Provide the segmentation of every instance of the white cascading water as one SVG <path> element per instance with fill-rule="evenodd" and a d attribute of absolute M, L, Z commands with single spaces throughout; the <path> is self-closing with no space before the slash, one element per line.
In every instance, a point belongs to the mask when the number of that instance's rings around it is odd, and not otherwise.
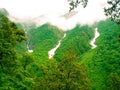
<path fill-rule="evenodd" d="M 29 39 L 26 43 L 26 47 L 28 52 L 31 53 L 33 52 L 32 48 L 31 50 L 29 46 L 30 42 Z M 27 30 L 26 30 L 24 25 L 23 25 L 25 32 L 26 36 L 27 34 Z"/>
<path fill-rule="evenodd" d="M 59 40 L 57 45 L 52 49 L 49 51 L 48 50 L 48 55 L 49 59 L 53 58 L 56 50 L 58 49 L 61 44 L 62 39 L 65 38 L 66 36 L 66 32 L 61 40 Z"/>
<path fill-rule="evenodd" d="M 30 53 L 34 52 L 33 51 L 33 50 L 29 48 L 29 40 L 26 44 L 27 51 Z"/>
<path fill-rule="evenodd" d="M 95 33 L 95 37 L 90 41 L 90 45 L 93 46 L 91 48 L 93 49 L 97 47 L 97 45 L 95 43 L 96 40 L 100 35 L 99 31 L 98 33 L 98 28 L 95 28 L 95 32 L 93 33 Z"/>

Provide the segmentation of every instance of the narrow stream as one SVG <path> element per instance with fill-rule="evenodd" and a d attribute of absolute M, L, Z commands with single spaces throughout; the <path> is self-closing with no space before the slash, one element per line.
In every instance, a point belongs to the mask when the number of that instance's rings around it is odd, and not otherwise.
<path fill-rule="evenodd" d="M 34 50 L 30 49 L 29 44 L 30 46 L 30 41 L 28 35 L 27 31 L 28 33 L 28 27 L 23 24 L 23 27 L 25 31 L 25 33 L 28 39 L 26 42 L 26 46 L 27 52 L 32 53 L 33 51 Z"/>
<path fill-rule="evenodd" d="M 28 40 L 26 43 L 26 47 L 28 52 L 31 53 L 33 52 L 32 48 L 31 50 L 29 46 L 30 41 Z"/>
<path fill-rule="evenodd" d="M 65 38 L 66 36 L 66 32 L 61 40 L 59 40 L 57 45 L 52 49 L 49 51 L 48 50 L 48 55 L 49 59 L 53 58 L 56 50 L 60 47 L 62 39 Z M 90 41 L 90 45 L 93 46 L 91 48 L 93 49 L 97 47 L 97 45 L 95 43 L 96 40 L 100 35 L 98 31 L 98 28 L 95 28 L 95 32 L 93 33 L 95 33 L 95 37 Z"/>
<path fill-rule="evenodd" d="M 100 35 L 99 31 L 98 33 L 98 28 L 95 28 L 95 32 L 93 33 L 95 33 L 95 37 L 90 41 L 90 45 L 93 46 L 91 48 L 93 49 L 97 47 L 96 43 L 95 45 L 96 40 Z"/>
<path fill-rule="evenodd" d="M 57 45 L 52 49 L 49 51 L 48 50 L 48 55 L 49 59 L 53 58 L 56 50 L 58 49 L 61 44 L 62 39 L 65 38 L 66 36 L 66 32 L 61 40 L 59 40 Z"/>

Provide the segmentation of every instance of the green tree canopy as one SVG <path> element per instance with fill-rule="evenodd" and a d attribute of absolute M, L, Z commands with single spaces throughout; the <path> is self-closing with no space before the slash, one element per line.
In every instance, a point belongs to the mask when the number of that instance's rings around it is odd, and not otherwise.
<path fill-rule="evenodd" d="M 16 62 L 15 59 L 16 61 L 16 56 L 14 48 L 18 43 L 24 41 L 22 40 L 26 40 L 25 35 L 25 34 L 24 30 L 18 30 L 16 24 L 10 21 L 9 20 L 7 17 L 0 13 L 0 68 L 4 68 L 11 69 L 9 68 L 14 66 Z"/>
<path fill-rule="evenodd" d="M 79 64 L 79 61 L 78 63 L 77 58 L 73 51 L 69 51 L 67 52 L 66 53 L 64 57 L 61 61 L 62 62 L 57 62 L 54 60 L 49 60 L 49 61 L 46 66 L 45 68 L 41 67 L 41 70 L 43 70 L 43 77 L 41 77 L 35 81 L 37 82 L 35 86 L 34 85 L 34 90 L 90 90 L 90 81 L 88 77 L 87 78 L 86 67 L 84 64 Z"/>

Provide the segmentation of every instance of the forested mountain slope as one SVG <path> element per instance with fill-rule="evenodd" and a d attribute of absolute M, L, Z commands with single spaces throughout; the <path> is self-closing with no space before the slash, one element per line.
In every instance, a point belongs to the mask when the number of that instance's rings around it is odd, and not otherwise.
<path fill-rule="evenodd" d="M 34 51 L 33 54 L 34 58 L 39 59 L 43 59 L 43 61 L 47 59 L 48 59 L 48 51 L 54 47 L 55 47 L 55 46 L 62 37 L 63 37 L 64 33 L 63 31 L 56 27 L 49 24 L 45 24 L 39 27 L 34 30 L 32 30 L 28 31 L 29 35 L 30 45 L 29 45 L 31 49 L 35 50 Z"/>
<path fill-rule="evenodd" d="M 37 27 L 33 26 L 32 28 L 29 27 L 24 29 L 28 30 L 27 31 L 26 36 L 27 34 L 27 41 L 22 43 L 22 44 L 17 46 L 18 53 L 20 50 L 22 53 L 27 52 L 27 43 L 28 45 L 30 50 L 34 50 L 33 51 L 32 55 L 35 56 L 33 57 L 39 61 L 41 61 L 41 58 L 44 62 L 44 60 L 48 59 L 48 51 L 54 47 L 55 47 L 55 46 L 58 42 L 63 36 L 64 32 L 60 29 L 47 23 L 48 24 L 45 24 L 41 26 Z"/>
<path fill-rule="evenodd" d="M 120 43 L 118 39 L 118 38 L 120 30 L 120 26 L 115 24 L 116 23 L 109 21 L 111 20 L 105 20 L 107 21 L 102 21 L 90 27 L 86 25 L 84 26 L 77 25 L 75 28 L 66 32 L 66 36 L 62 41 L 60 46 L 57 50 L 54 57 L 55 60 L 60 62 L 60 63 L 64 61 L 67 53 L 71 55 L 68 57 L 71 57 L 75 55 L 79 61 L 80 64 L 84 63 L 87 67 L 86 68 L 88 77 L 91 81 L 91 88 L 97 90 L 109 89 L 112 88 L 113 90 L 117 88 L 118 89 L 120 84 L 119 79 L 120 81 L 119 73 L 120 75 L 120 70 L 119 66 L 120 60 L 119 62 L 120 54 L 120 47 L 119 49 Z M 44 63 L 48 58 L 48 51 L 56 45 L 59 39 L 60 40 L 62 38 L 63 34 L 63 32 L 55 29 L 58 29 L 55 27 L 50 27 L 49 23 L 44 25 L 34 30 L 31 29 L 29 32 L 30 36 L 30 46 L 33 50 L 34 47 L 34 51 L 32 54 L 33 58 L 36 59 L 36 63 Z M 95 43 L 97 44 L 97 47 L 95 49 L 91 49 L 90 41 L 93 39 L 94 35 L 94 29 L 97 27 L 100 34 Z M 54 29 L 56 30 L 54 32 L 53 28 Z M 71 54 L 70 53 L 72 53 L 74 54 Z M 113 84 L 116 83 L 115 85 Z M 116 85 L 117 83 L 117 87 Z"/>
<path fill-rule="evenodd" d="M 0 13 L 0 84 L 0 90 L 119 90 L 120 88 L 120 42 L 118 38 L 120 33 L 120 26 L 114 23 L 109 20 L 102 21 L 92 26 L 83 25 L 85 26 L 76 25 L 76 27 L 66 32 L 66 37 L 62 39 L 63 38 L 64 32 L 60 29 L 56 27 L 49 24 L 45 24 L 39 27 L 32 26 L 28 29 L 26 33 L 22 30 L 19 29 L 23 26 L 18 27 L 15 23 L 11 22 L 6 16 Z M 61 45 L 57 50 L 53 59 L 48 59 L 48 51 L 55 47 L 60 39 L 62 38 Z M 92 50 L 90 43 L 94 36 L 94 29 L 97 27 L 100 34 L 95 43 L 98 46 Z M 29 48 L 33 50 L 32 54 L 27 51 L 26 44 L 28 44 Z"/>
<path fill-rule="evenodd" d="M 87 52 L 81 56 L 80 56 L 79 60 L 82 62 L 86 63 L 88 71 L 88 75 L 91 80 L 93 89 L 96 90 L 104 90 L 102 89 L 109 90 L 118 90 L 120 89 L 119 85 L 120 87 L 120 43 L 118 39 L 118 37 L 120 33 L 120 26 L 115 24 L 116 23 L 109 21 L 111 20 L 105 20 L 107 21 L 102 21 L 97 24 L 98 30 L 100 34 L 100 36 L 97 40 L 96 42 L 98 46 L 98 47 L 93 50 L 91 50 Z"/>
<path fill-rule="evenodd" d="M 91 49 L 91 45 L 89 44 L 90 40 L 94 37 L 94 28 L 92 28 L 86 25 L 84 26 L 77 25 L 76 27 L 71 30 L 66 32 L 67 36 L 66 34 L 66 38 L 64 38 L 61 45 L 56 52 L 55 57 L 56 60 L 59 61 L 60 61 L 67 51 L 71 51 L 75 52 L 76 55 L 79 56 Z"/>
<path fill-rule="evenodd" d="M 30 82 L 29 81 L 28 79 L 28 81 L 26 80 L 26 76 L 24 74 L 23 75 L 24 69 L 20 68 L 22 67 L 19 60 L 18 59 L 17 52 L 16 54 L 15 46 L 24 40 L 26 40 L 25 35 L 25 34 L 24 30 L 21 30 L 17 28 L 16 24 L 12 22 L 5 16 L 1 13 L 0 14 L 0 90 L 10 90 L 18 88 L 22 89 L 25 88 L 26 85 L 25 82 Z M 24 77 L 24 81 L 22 78 L 22 77 Z M 21 81 L 20 79 L 21 78 Z"/>

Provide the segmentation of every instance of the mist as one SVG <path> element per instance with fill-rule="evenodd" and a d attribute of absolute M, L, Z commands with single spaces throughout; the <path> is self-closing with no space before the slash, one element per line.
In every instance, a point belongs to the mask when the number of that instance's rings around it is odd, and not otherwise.
<path fill-rule="evenodd" d="M 64 17 L 64 15 L 68 13 L 69 15 L 69 5 L 67 1 L 68 0 L 18 0 L 20 1 L 16 0 L 0 0 L 0 8 L 4 8 L 7 9 L 10 14 L 11 15 L 18 18 L 26 20 L 36 18 L 40 18 L 40 20 L 37 20 L 37 25 L 41 25 L 41 23 L 43 24 L 48 22 L 59 27 L 60 28 L 64 30 L 67 30 L 72 28 L 75 27 L 76 24 L 82 24 L 80 25 L 87 24 L 91 25 L 95 22 L 99 22 L 98 21 L 106 19 L 105 14 L 104 16 L 104 11 L 103 9 L 107 1 L 108 0 L 88 0 L 88 4 L 86 8 L 84 8 L 80 5 L 74 10 L 75 14 L 68 18 Z M 43 18 L 39 17 L 42 15 L 43 17 Z"/>

